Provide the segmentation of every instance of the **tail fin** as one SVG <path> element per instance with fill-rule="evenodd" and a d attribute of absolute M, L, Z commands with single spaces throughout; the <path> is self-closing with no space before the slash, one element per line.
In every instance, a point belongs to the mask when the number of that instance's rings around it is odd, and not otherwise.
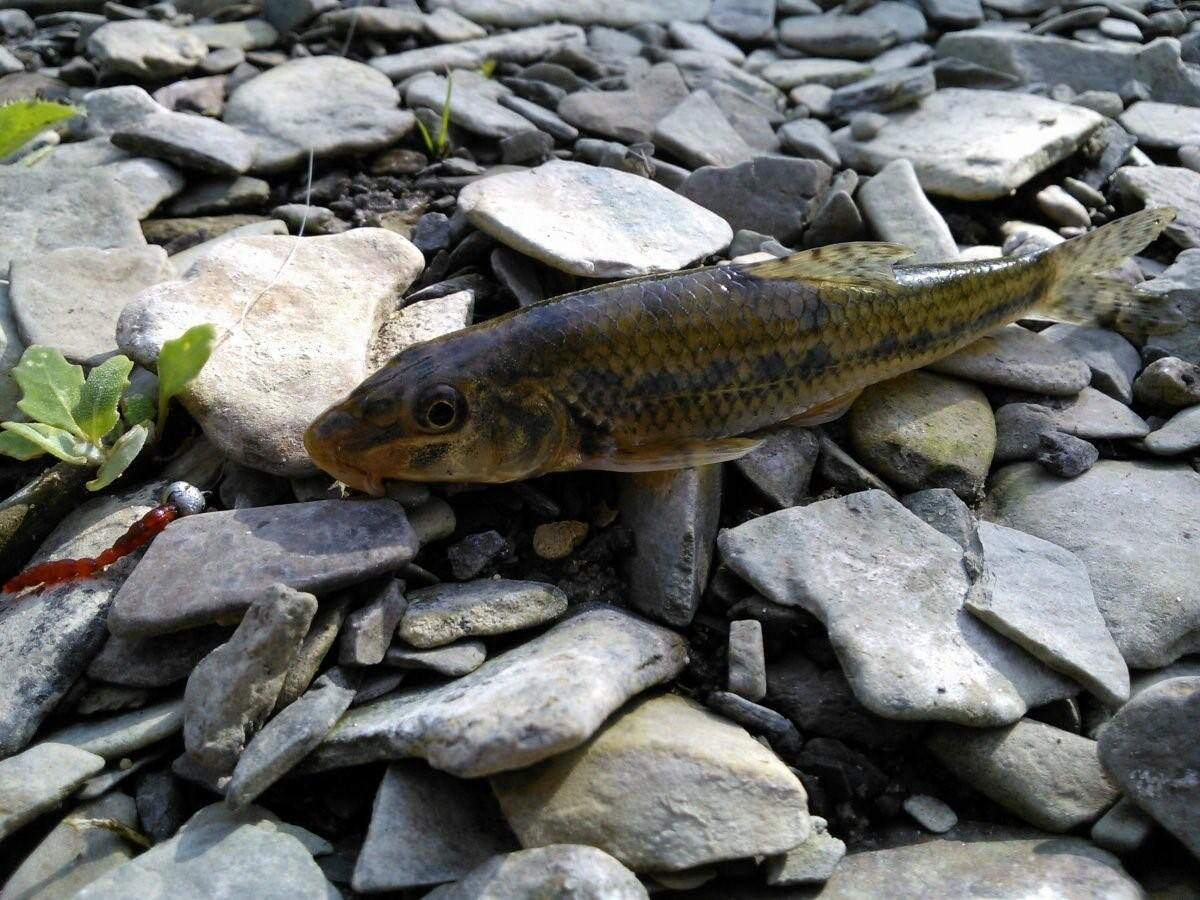
<path fill-rule="evenodd" d="M 1179 327 L 1181 319 L 1178 311 L 1159 297 L 1136 290 L 1135 285 L 1102 275 L 1151 243 L 1176 216 L 1176 210 L 1169 207 L 1142 210 L 1107 224 L 1090 233 L 1068 241 L 1046 252 L 1056 264 L 1057 274 L 1056 283 L 1035 312 L 1048 318 L 1081 325 L 1109 324 L 1119 316 L 1125 324 L 1143 333 L 1172 330 Z"/>

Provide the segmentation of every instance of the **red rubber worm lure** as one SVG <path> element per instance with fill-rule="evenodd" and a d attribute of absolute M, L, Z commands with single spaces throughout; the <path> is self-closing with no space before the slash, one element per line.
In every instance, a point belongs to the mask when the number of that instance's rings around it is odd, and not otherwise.
<path fill-rule="evenodd" d="M 90 577 L 147 544 L 177 518 L 203 511 L 205 504 L 203 494 L 195 487 L 185 482 L 174 482 L 166 487 L 160 496 L 160 503 L 132 525 L 113 545 L 94 558 L 56 560 L 34 566 L 7 581 L 2 588 L 5 593 L 14 593 L 32 587 L 44 587 Z"/>

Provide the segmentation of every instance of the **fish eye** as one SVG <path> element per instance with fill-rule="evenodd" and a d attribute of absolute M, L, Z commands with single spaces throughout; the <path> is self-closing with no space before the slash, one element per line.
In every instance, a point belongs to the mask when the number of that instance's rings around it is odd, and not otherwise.
<path fill-rule="evenodd" d="M 427 431 L 436 432 L 443 432 L 458 424 L 465 410 L 465 404 L 460 393 L 450 385 L 440 384 L 428 389 L 420 394 L 415 407 L 414 417 L 418 425 Z"/>

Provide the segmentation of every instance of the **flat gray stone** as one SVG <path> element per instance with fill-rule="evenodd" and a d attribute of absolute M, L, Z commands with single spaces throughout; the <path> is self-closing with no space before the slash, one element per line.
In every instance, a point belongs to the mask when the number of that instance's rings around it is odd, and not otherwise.
<path fill-rule="evenodd" d="M 109 761 L 117 761 L 178 732 L 183 724 L 183 703 L 176 698 L 117 715 L 99 719 L 89 719 L 56 731 L 46 738 L 47 742 L 73 746 L 96 754 Z"/>
<path fill-rule="evenodd" d="M 225 240 L 192 265 L 183 281 L 166 281 L 142 293 L 122 312 L 117 329 L 117 345 L 139 363 L 152 368 L 163 343 L 202 323 L 213 323 L 223 337 L 199 376 L 182 393 L 181 400 L 217 447 L 237 461 L 281 476 L 313 475 L 314 467 L 303 445 L 303 433 L 314 418 L 366 378 L 368 349 L 377 327 L 423 266 L 423 257 L 407 240 L 385 229 L 361 228 L 336 235 L 307 238 L 266 236 Z"/>
<path fill-rule="evenodd" d="M 1093 386 L 1127 405 L 1131 405 L 1133 398 L 1133 382 L 1141 368 L 1141 358 L 1136 348 L 1125 338 L 1116 332 L 1103 328 L 1062 323 L 1058 323 L 1038 334 L 1045 339 L 1056 343 L 1089 365 L 1092 374 L 1091 381 Z"/>
<path fill-rule="evenodd" d="M 903 506 L 931 527 L 955 541 L 963 551 L 964 566 L 973 583 L 983 574 L 984 549 L 979 537 L 978 526 L 973 512 L 954 492 L 946 488 L 933 488 L 908 494 L 902 498 Z"/>
<path fill-rule="evenodd" d="M 707 92 L 698 89 L 657 122 L 652 133 L 652 139 L 656 146 L 667 151 L 689 167 L 711 166 L 732 166 L 751 160 L 758 152 L 748 145 L 730 123 L 720 108 Z"/>
<path fill-rule="evenodd" d="M 1143 46 L 1112 43 L 1093 44 L 1051 36 L 1041 36 L 1010 30 L 973 29 L 944 35 L 937 44 L 937 56 L 959 58 L 1015 76 L 1025 83 L 1065 84 L 1077 91 L 1102 90 L 1122 93 L 1131 82 L 1141 82 L 1156 100 L 1192 105 L 1200 103 L 1200 78 L 1181 61 L 1178 41 L 1159 38 Z"/>
<path fill-rule="evenodd" d="M 895 159 L 908 158 L 924 191 L 963 200 L 988 200 L 1003 197 L 1076 150 L 1104 119 L 1090 110 L 1031 95 L 987 90 L 946 88 L 926 97 L 916 107 L 888 114 L 888 123 L 869 141 L 853 140 L 848 127 L 835 133 L 834 142 L 846 164 L 861 171 L 876 172 Z"/>
<path fill-rule="evenodd" d="M 98 877 L 133 858 L 135 849 L 118 834 L 106 828 L 74 825 L 68 820 L 95 819 L 112 819 L 131 829 L 137 829 L 139 824 L 137 810 L 133 800 L 124 794 L 115 792 L 77 807 L 44 838 L 13 873 L 0 891 L 2 900 L 33 900 L 37 898 L 70 897 Z"/>
<path fill-rule="evenodd" d="M 673 44 L 683 48 L 711 53 L 739 65 L 745 61 L 745 55 L 737 45 L 716 33 L 713 29 L 705 25 L 677 20 L 670 23 L 668 27 L 668 33 Z"/>
<path fill-rule="evenodd" d="M 799 118 L 786 123 L 779 130 L 779 138 L 783 147 L 790 153 L 808 159 L 819 160 L 834 169 L 841 168 L 841 158 L 831 139 L 832 132 L 824 122 L 815 118 Z"/>
<path fill-rule="evenodd" d="M 765 880 L 768 885 L 778 887 L 821 884 L 828 880 L 846 853 L 844 842 L 828 833 L 826 820 L 813 815 L 810 819 L 813 827 L 809 837 L 796 847 L 779 856 L 769 857 L 765 864 Z"/>
<path fill-rule="evenodd" d="M 812 217 L 829 186 L 831 173 L 828 163 L 817 160 L 758 155 L 737 165 L 707 165 L 692 172 L 678 189 L 680 194 L 721 217 L 735 230 L 748 229 L 772 236 L 784 243 L 796 241 Z"/>
<path fill-rule="evenodd" d="M 1182 146 L 1200 143 L 1200 112 L 1193 107 L 1172 103 L 1164 103 L 1143 100 L 1133 103 L 1118 118 L 1119 123 L 1128 131 L 1138 138 L 1139 146 L 1177 149 Z"/>
<path fill-rule="evenodd" d="M 380 327 L 371 344 L 368 359 L 368 368 L 372 373 L 380 369 L 394 356 L 407 347 L 468 327 L 473 321 L 475 294 L 474 290 L 463 290 L 444 296 L 416 302 L 390 312 Z"/>
<path fill-rule="evenodd" d="M 451 69 L 476 69 L 490 58 L 500 62 L 532 63 L 552 54 L 559 49 L 582 49 L 586 43 L 583 31 L 575 24 L 550 24 L 516 30 L 479 39 L 420 48 L 372 58 L 371 65 L 395 81 L 400 81 L 414 74 Z"/>
<path fill-rule="evenodd" d="M 578 91 L 568 94 L 558 105 L 557 112 L 563 119 L 582 129 L 628 143 L 649 141 L 657 123 L 688 98 L 689 90 L 678 68 L 672 63 L 661 63 L 652 67 L 646 75 L 622 91 Z"/>
<path fill-rule="evenodd" d="M 477 781 L 466 781 L 444 774 L 417 760 L 390 764 L 375 797 L 369 829 L 354 868 L 352 886 L 361 893 L 403 890 L 458 880 L 495 855 L 515 850 L 518 846 L 485 785 Z"/>
<path fill-rule="evenodd" d="M 250 740 L 238 759 L 226 789 L 226 800 L 234 809 L 245 807 L 288 772 L 322 741 L 354 700 L 359 679 L 359 674 L 335 667 L 317 679 L 305 693 L 272 718 Z"/>
<path fill-rule="evenodd" d="M 896 43 L 898 36 L 894 27 L 888 23 L 873 21 L 861 16 L 844 15 L 836 13 L 786 18 L 779 23 L 779 35 L 782 42 L 801 51 L 808 56 L 866 60 L 876 56 Z"/>
<path fill-rule="evenodd" d="M 486 646 L 479 640 L 468 640 L 445 646 L 429 649 L 416 649 L 394 644 L 387 652 L 385 659 L 386 664 L 397 668 L 430 670 L 442 675 L 456 678 L 480 668 L 487 656 Z"/>
<path fill-rule="evenodd" d="M 1146 207 L 1173 206 L 1177 211 L 1177 217 L 1164 230 L 1164 235 L 1183 248 L 1200 248 L 1200 174 L 1189 168 L 1159 165 L 1144 166 L 1125 166 L 1117 170 L 1111 182 L 1122 193 L 1140 199 Z"/>
<path fill-rule="evenodd" d="M 475 900 L 481 898 L 563 897 L 567 896 L 600 900 L 648 900 L 649 894 L 637 877 L 612 857 L 595 847 L 565 844 L 556 844 L 497 856 L 479 866 L 458 882 L 439 887 L 426 896 L 435 900 Z"/>
<path fill-rule="evenodd" d="M 734 466 L 778 507 L 784 508 L 798 505 L 801 499 L 807 495 L 812 475 L 816 465 L 820 447 L 819 438 L 813 429 L 794 427 L 783 427 L 772 432 L 758 448 L 734 461 Z"/>
<path fill-rule="evenodd" d="M 174 273 L 162 248 L 156 245 L 105 250 L 89 247 L 64 248 L 14 260 L 10 270 L 9 294 L 22 339 L 27 345 L 38 344 L 56 347 L 71 361 L 92 366 L 117 353 L 115 334 L 117 320 L 123 307 L 144 289 L 172 278 Z"/>
<path fill-rule="evenodd" d="M 496 98 L 491 97 L 481 91 L 471 89 L 470 83 L 462 84 L 463 78 L 458 76 L 454 89 L 450 92 L 450 117 L 453 124 L 475 134 L 490 138 L 503 138 L 530 130 L 533 126 L 526 118 L 500 105 Z M 411 81 L 406 88 L 405 101 L 409 107 L 426 107 L 440 112 L 444 106 L 447 93 L 447 78 L 431 74 Z"/>
<path fill-rule="evenodd" d="M 498 579 L 486 579 L 457 584 L 446 583 L 409 592 L 407 608 L 397 628 L 397 635 L 412 646 L 423 648 L 444 646 L 463 638 L 503 634 L 547 623 L 561 616 L 567 609 L 567 596 L 558 588 L 549 584 Z"/>
<path fill-rule="evenodd" d="M 841 119 L 849 119 L 855 114 L 867 112 L 882 113 L 910 106 L 936 90 L 936 82 L 933 68 L 928 66 L 887 70 L 836 89 L 830 98 L 829 108 L 834 117 Z M 877 9 L 883 4 L 878 4 L 872 9 Z M 911 11 L 911 7 L 901 6 Z"/>
<path fill-rule="evenodd" d="M 264 206 L 268 201 L 270 186 L 267 181 L 249 176 L 219 176 L 194 183 L 187 191 L 174 198 L 168 209 L 170 215 L 183 217 L 223 213 Z"/>
<path fill-rule="evenodd" d="M 317 609 L 316 597 L 274 583 L 251 602 L 240 624 L 228 641 L 201 660 L 187 681 L 184 697 L 184 742 L 188 755 L 197 763 L 219 774 L 231 773 L 247 742 L 262 726 L 275 705 L 284 677 L 296 658 Z"/>
<path fill-rule="evenodd" d="M 555 160 L 528 171 L 502 174 L 473 182 L 461 191 L 458 205 L 473 225 L 512 248 L 566 272 L 596 278 L 621 278 L 674 270 L 724 248 L 732 239 L 732 228 L 719 217 L 662 186 L 641 177 L 611 169 Z"/>
<path fill-rule="evenodd" d="M 77 789 L 90 777 L 104 768 L 104 760 L 95 754 L 74 747 L 45 742 L 37 744 L 16 755 L 0 761 L 0 839 L 8 836 L 27 823 L 53 808 Z"/>
<path fill-rule="evenodd" d="M 26 171 L 0 171 L 0 208 L 5 210 L 5 227 L 0 230 L 0 271 L 6 271 L 12 259 L 33 256 L 66 247 L 120 248 L 145 246 L 146 242 L 139 225 L 138 211 L 130 194 L 111 175 L 72 170 L 42 172 L 35 169 Z"/>
<path fill-rule="evenodd" d="M 922 794 L 915 794 L 906 798 L 903 803 L 904 810 L 920 825 L 928 831 L 939 834 L 947 832 L 957 824 L 958 817 L 950 806 L 937 798 Z"/>
<path fill-rule="evenodd" d="M 1148 336 L 1144 346 L 1159 353 L 1163 353 L 1200 366 L 1200 251 L 1186 250 L 1177 256 L 1175 262 L 1159 276 L 1147 283 L 1141 289 L 1176 305 L 1183 314 L 1184 320 L 1182 327 L 1173 332 Z"/>
<path fill-rule="evenodd" d="M 981 514 L 987 519 L 1051 541 L 1074 553 L 1087 567 L 1098 606 L 1117 645 L 1130 668 L 1157 668 L 1200 648 L 1200 556 L 1196 551 L 1195 510 L 1200 502 L 1200 476 L 1188 467 L 1148 462 L 1100 460 L 1090 471 L 1066 482 L 1031 463 L 1020 463 L 997 471 Z"/>
<path fill-rule="evenodd" d="M 633 532 L 634 548 L 626 565 L 629 587 L 628 601 L 635 609 L 656 620 L 678 627 L 687 626 L 695 616 L 708 577 L 719 520 L 723 481 L 721 465 L 711 465 L 663 472 L 630 473 L 623 479 L 618 504 L 624 524 Z"/>
<path fill-rule="evenodd" d="M 118 562 L 93 578 L 46 588 L 0 606 L 0 676 L 10 688 L 0 692 L 0 756 L 15 753 L 23 747 L 84 671 L 107 637 L 106 622 L 115 594 L 136 563 L 136 556 Z M 110 545 L 156 504 L 159 483 L 148 487 L 97 498 L 81 505 L 54 530 L 30 562 L 35 564 L 52 559 L 94 557 Z"/>
<path fill-rule="evenodd" d="M 403 581 L 390 580 L 362 606 L 349 614 L 345 621 L 340 635 L 339 662 L 344 665 L 373 665 L 381 662 L 391 643 L 397 627 L 407 608 Z"/>
<path fill-rule="evenodd" d="M 1008 727 L 997 729 L 973 729 L 943 725 L 928 738 L 925 743 L 944 766 L 965 782 L 1037 828 L 1054 833 L 1062 833 L 1096 821 L 1119 797 L 1118 789 L 1101 768 L 1095 741 L 1034 720 L 1024 719 Z"/>
<path fill-rule="evenodd" d="M 1117 712 L 1100 735 L 1100 759 L 1119 787 L 1129 798 L 1181 841 L 1194 856 L 1200 857 L 1200 755 L 1195 737 L 1195 724 L 1200 713 L 1200 676 L 1167 679 L 1144 690 Z"/>
<path fill-rule="evenodd" d="M 279 34 L 273 25 L 262 19 L 249 19 L 217 23 L 206 23 L 188 26 L 187 32 L 201 39 L 210 50 L 223 49 L 232 49 L 249 50 L 270 48 L 279 40 Z"/>
<path fill-rule="evenodd" d="M 106 900 L 113 897 L 170 897 L 174 900 L 201 900 L 221 896 L 251 896 L 265 900 L 333 900 L 340 895 L 313 860 L 310 850 L 271 814 L 254 806 L 235 813 L 219 802 L 197 812 L 175 836 L 103 875 L 76 895 L 79 900 Z"/>
<path fill-rule="evenodd" d="M 943 720 L 978 726 L 1004 724 L 1018 720 L 1028 708 L 1075 693 L 1078 689 L 961 609 L 969 587 L 960 547 L 880 491 L 869 491 L 765 515 L 722 533 L 717 540 L 725 564 L 768 599 L 785 606 L 802 606 L 823 621 L 856 697 L 871 711 L 888 719 Z"/>
<path fill-rule="evenodd" d="M 1125 873 L 1117 858 L 1080 838 L 1029 837 L 1027 831 L 1008 833 L 928 840 L 906 846 L 850 854 L 840 863 L 822 892 L 822 900 L 855 900 L 883 896 L 988 896 L 990 900 L 1021 900 L 1043 892 L 1072 900 L 1100 897 L 1110 900 L 1137 900 L 1145 894 L 1139 884 Z"/>
<path fill-rule="evenodd" d="M 256 172 L 278 172 L 303 163 L 311 149 L 317 159 L 372 152 L 390 146 L 414 128 L 415 118 L 411 112 L 398 109 L 399 95 L 386 76 L 368 66 L 336 56 L 329 55 L 290 60 L 238 86 L 226 101 L 223 120 L 250 136 L 256 144 L 252 169 Z"/>
<path fill-rule="evenodd" d="M 313 756 L 314 769 L 338 768 L 376 760 L 423 756 L 436 768 L 467 778 L 525 766 L 576 746 L 588 739 L 611 713 L 640 691 L 676 676 L 686 662 L 685 644 L 679 636 L 614 608 L 592 608 L 559 623 L 544 634 L 489 661 L 474 672 L 448 684 L 411 690 L 349 712 Z"/>
<path fill-rule="evenodd" d="M 865 220 L 879 239 L 900 244 L 913 249 L 914 255 L 906 260 L 906 264 L 947 262 L 957 260 L 958 248 L 942 215 L 927 198 L 910 160 L 897 159 L 882 167 L 879 172 L 857 191 L 856 200 Z"/>
<path fill-rule="evenodd" d="M 128 75 L 152 81 L 159 81 L 183 74 L 196 67 L 209 50 L 204 41 L 184 29 L 174 28 L 157 21 L 136 19 L 110 22 L 93 31 L 87 41 L 87 53 L 103 74 L 112 75 Z"/>
<path fill-rule="evenodd" d="M 978 528 L 984 551 L 984 590 L 970 593 L 964 605 L 969 611 L 1051 667 L 1076 680 L 1108 706 L 1117 707 L 1129 698 L 1129 671 L 1096 605 L 1086 567 L 1072 554 L 1057 545 L 1013 529 L 983 521 Z"/>
<path fill-rule="evenodd" d="M 1136 852 L 1149 839 L 1155 828 L 1156 821 L 1126 796 L 1125 795 L 1092 826 L 1089 836 L 1093 843 L 1105 849 L 1122 856 Z"/>
<path fill-rule="evenodd" d="M 730 622 L 727 655 L 727 690 L 751 701 L 759 701 L 767 695 L 767 681 L 762 626 L 759 621 L 751 619 Z"/>
<path fill-rule="evenodd" d="M 1141 445 L 1154 455 L 1169 456 L 1184 454 L 1200 447 L 1200 406 L 1193 406 L 1178 412 L 1161 427 L 1147 435 Z"/>
<path fill-rule="evenodd" d="M 279 581 L 300 590 L 322 594 L 394 571 L 414 556 L 419 545 L 399 503 L 385 499 L 353 502 L 324 501 L 214 512 L 178 520 L 158 537 L 118 595 L 108 618 L 109 629 L 120 637 L 137 638 L 163 634 L 213 622 L 237 620 L 269 586 Z"/>
<path fill-rule="evenodd" d="M 735 91 L 743 95 L 754 104 L 754 109 L 765 108 L 772 110 L 777 118 L 786 105 L 786 96 L 776 87 L 727 60 L 709 53 L 687 49 L 659 50 L 660 55 L 677 66 L 690 90 L 705 90 L 715 98 L 730 91 Z M 733 105 L 727 102 L 719 101 L 728 116 Z"/>
<path fill-rule="evenodd" d="M 111 87 L 91 90 L 83 98 L 82 102 L 86 115 L 71 121 L 80 138 L 107 137 L 117 130 L 131 126 L 146 117 L 162 112 L 164 108 L 143 88 L 132 85 L 119 85 Z M 50 155 L 52 159 L 64 150 L 70 155 L 85 152 L 79 145 L 63 144 Z M 102 145 L 94 144 L 88 152 L 95 153 L 102 150 Z M 75 161 L 81 163 L 85 161 L 81 158 Z"/>
<path fill-rule="evenodd" d="M 173 166 L 158 159 L 133 158 L 117 161 L 102 167 L 100 171 L 109 175 L 119 184 L 125 188 L 133 202 L 139 219 L 146 219 L 164 202 L 183 190 L 186 180 L 183 174 Z"/>
<path fill-rule="evenodd" d="M 715 31 L 734 40 L 756 42 L 767 36 L 774 24 L 776 12 L 776 0 L 714 0 L 706 21 Z"/>
<path fill-rule="evenodd" d="M 868 387 L 850 409 L 847 419 L 856 456 L 867 466 L 901 488 L 911 491 L 935 487 L 948 487 L 969 502 L 981 496 L 996 444 L 996 427 L 990 405 L 982 390 L 968 383 L 921 371 L 915 371 Z"/>
<path fill-rule="evenodd" d="M 133 154 L 167 161 L 184 168 L 220 175 L 240 175 L 249 169 L 255 157 L 255 144 L 242 131 L 220 121 L 203 116 L 164 110 L 114 132 L 111 137 L 113 144 Z"/>
<path fill-rule="evenodd" d="M 625 0 L 618 4 L 593 0 L 433 0 L 432 9 L 448 8 L 477 23 L 513 28 L 519 28 L 548 21 L 569 22 L 578 25 L 604 25 L 616 28 L 624 28 L 645 23 L 666 23 L 674 20 L 703 21 L 709 13 L 711 0 Z"/>
<path fill-rule="evenodd" d="M 1148 424 L 1123 404 L 1090 387 L 1084 389 L 1074 398 L 1044 398 L 1041 403 L 1011 403 L 1000 407 L 996 414 L 997 431 L 1002 436 L 998 441 L 996 457 L 1000 461 L 1028 458 L 1023 448 L 1037 445 L 1036 435 L 1043 431 L 1057 431 L 1087 440 L 1115 440 L 1145 437 L 1150 431 Z"/>
<path fill-rule="evenodd" d="M 1088 386 L 1092 376 L 1088 364 L 1067 347 L 1013 323 L 1001 328 L 927 367 L 933 371 L 995 386 L 1054 396 L 1075 396 Z"/>
<path fill-rule="evenodd" d="M 836 88 L 870 76 L 875 71 L 870 64 L 851 60 L 814 58 L 809 57 L 797 59 L 781 59 L 768 63 L 760 72 L 761 77 L 785 91 L 804 84 L 818 84 Z"/>
<path fill-rule="evenodd" d="M 802 843 L 810 834 L 806 794 L 798 779 L 775 754 L 753 739 L 745 730 L 674 694 L 638 701 L 613 719 L 588 744 L 526 769 L 492 777 L 492 786 L 503 812 L 524 846 L 570 843 L 586 844 L 604 850 L 635 872 L 676 871 L 735 858 L 782 853 Z M 738 797 L 738 803 L 727 802 L 731 793 Z"/>
<path fill-rule="evenodd" d="M 209 652 L 228 638 L 231 630 L 216 625 L 177 633 L 142 639 L 126 639 L 111 635 L 87 668 L 87 673 L 90 678 L 107 683 L 137 688 L 152 688 L 165 686 L 184 680 L 198 662 Z"/>

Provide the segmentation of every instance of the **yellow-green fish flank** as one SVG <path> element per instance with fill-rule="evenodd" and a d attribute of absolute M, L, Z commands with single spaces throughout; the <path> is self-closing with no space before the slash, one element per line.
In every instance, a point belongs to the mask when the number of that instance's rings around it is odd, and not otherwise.
<path fill-rule="evenodd" d="M 730 460 L 755 447 L 758 433 L 785 422 L 814 424 L 840 415 L 864 387 L 930 363 L 1033 311 L 1064 321 L 1091 322 L 1125 308 L 1153 321 L 1152 297 L 1135 292 L 1129 285 L 1098 276 L 1150 242 L 1173 217 L 1173 209 L 1145 210 L 1034 256 L 913 267 L 895 264 L 910 252 L 893 244 L 839 244 L 767 262 L 715 266 L 619 282 L 565 295 L 404 350 L 310 426 L 305 442 L 315 463 L 346 483 L 378 495 L 385 479 L 454 482 L 503 482 L 577 468 L 643 471 Z"/>

